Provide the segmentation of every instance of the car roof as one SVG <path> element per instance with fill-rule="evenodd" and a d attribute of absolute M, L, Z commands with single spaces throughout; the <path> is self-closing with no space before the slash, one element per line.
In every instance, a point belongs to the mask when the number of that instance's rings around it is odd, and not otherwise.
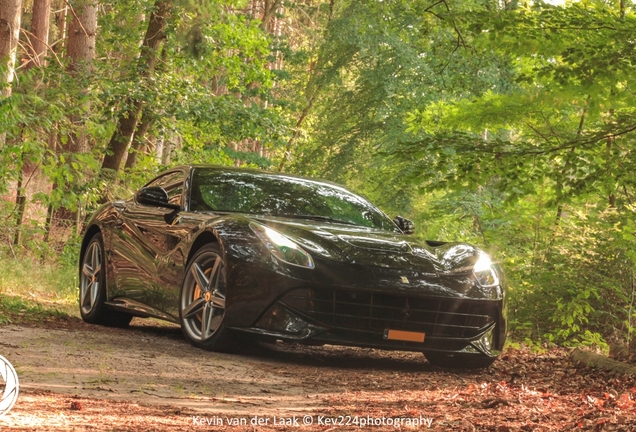
<path fill-rule="evenodd" d="M 176 170 L 186 170 L 199 169 L 203 168 L 224 171 L 241 172 L 257 174 L 263 174 L 273 176 L 277 176 L 293 178 L 319 183 L 336 187 L 343 189 L 351 193 L 358 195 L 361 195 L 354 192 L 345 186 L 337 183 L 322 179 L 280 172 L 271 171 L 253 168 L 249 168 L 228 166 L 208 164 L 191 164 L 185 165 L 176 166 L 159 174 L 159 175 Z"/>

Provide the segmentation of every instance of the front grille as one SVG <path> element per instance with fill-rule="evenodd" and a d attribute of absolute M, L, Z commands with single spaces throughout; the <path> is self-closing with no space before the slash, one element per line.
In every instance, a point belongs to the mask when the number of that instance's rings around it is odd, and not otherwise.
<path fill-rule="evenodd" d="M 331 289 L 298 289 L 289 293 L 282 298 L 283 303 L 310 318 L 328 327 L 373 332 L 382 332 L 386 329 L 390 329 L 423 332 L 429 337 L 462 338 L 471 338 L 476 336 L 495 321 L 497 307 L 491 302 L 457 299 L 446 299 L 393 295 L 377 293 Z"/>

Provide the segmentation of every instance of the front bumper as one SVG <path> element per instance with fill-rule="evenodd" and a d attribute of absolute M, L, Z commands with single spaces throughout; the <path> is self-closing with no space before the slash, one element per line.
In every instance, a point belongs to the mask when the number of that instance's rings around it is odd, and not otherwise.
<path fill-rule="evenodd" d="M 461 353 L 492 357 L 498 355 L 505 341 L 505 321 L 502 300 L 482 300 L 401 295 L 345 289 L 325 288 L 302 288 L 292 290 L 277 300 L 252 327 L 241 330 L 277 338 L 311 344 L 333 344 L 407 351 Z M 397 330 L 422 335 L 423 341 L 394 340 L 387 337 L 388 330 Z"/>

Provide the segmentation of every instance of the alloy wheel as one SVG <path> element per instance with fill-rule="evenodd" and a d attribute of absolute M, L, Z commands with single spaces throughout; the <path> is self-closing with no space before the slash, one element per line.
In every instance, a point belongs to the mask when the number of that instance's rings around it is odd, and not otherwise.
<path fill-rule="evenodd" d="M 80 307 L 83 314 L 86 315 L 92 312 L 98 304 L 102 278 L 101 273 L 103 270 L 102 262 L 103 254 L 99 240 L 94 240 L 89 245 L 84 256 L 81 272 L 80 297 Z"/>
<path fill-rule="evenodd" d="M 222 325 L 225 314 L 225 265 L 221 256 L 212 251 L 205 251 L 197 255 L 189 267 L 189 272 L 186 276 L 181 296 L 181 314 L 182 324 L 187 336 L 195 342 L 204 342 L 214 337 L 219 331 Z"/>

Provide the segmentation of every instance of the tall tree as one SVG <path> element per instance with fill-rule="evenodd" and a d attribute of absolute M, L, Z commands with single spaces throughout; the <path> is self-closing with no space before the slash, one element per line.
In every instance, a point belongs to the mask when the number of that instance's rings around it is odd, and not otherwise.
<path fill-rule="evenodd" d="M 53 48 L 56 53 L 60 53 L 65 46 L 62 44 L 56 44 L 58 41 L 66 39 L 67 31 L 67 23 L 68 5 L 65 0 L 56 0 L 56 3 L 54 7 L 56 11 L 54 15 L 54 18 L 57 31 L 57 38 L 54 42 Z"/>
<path fill-rule="evenodd" d="M 29 39 L 31 54 L 27 67 L 42 66 L 47 53 L 50 22 L 50 14 L 51 0 L 34 0 L 33 4 L 31 30 L 29 33 Z"/>
<path fill-rule="evenodd" d="M 143 107 L 143 99 L 139 97 L 130 97 L 124 103 L 123 109 L 118 119 L 116 128 L 107 147 L 107 151 L 102 164 L 102 170 L 108 169 L 118 172 L 136 129 L 140 113 Z M 152 75 L 156 64 L 160 45 L 164 38 L 164 32 L 172 7 L 172 0 L 156 0 L 154 9 L 150 16 L 147 29 L 141 48 L 140 56 L 138 60 L 138 76 L 140 81 L 144 81 Z"/>
<path fill-rule="evenodd" d="M 68 66 L 69 72 L 77 78 L 90 71 L 92 62 L 95 56 L 95 41 L 97 29 L 97 4 L 96 0 L 80 0 L 71 5 L 71 14 L 72 18 L 68 27 L 67 50 L 67 54 L 70 61 Z M 69 138 L 70 146 L 70 150 L 75 153 L 79 153 L 88 151 L 88 144 L 86 136 L 81 131 L 77 132 L 73 131 Z M 72 119 L 75 124 L 77 119 Z"/>
<path fill-rule="evenodd" d="M 34 0 L 32 14 L 31 30 L 28 34 L 29 46 L 29 58 L 26 65 L 28 69 L 39 66 L 43 66 L 48 46 L 48 40 L 50 16 L 50 0 Z M 27 157 L 23 154 L 21 158 L 23 162 L 21 169 L 18 175 L 16 190 L 16 230 L 14 238 L 14 244 L 19 245 L 21 241 L 22 225 L 24 215 L 26 210 L 27 200 L 26 191 L 24 185 L 24 178 L 30 173 L 37 169 L 35 165 L 30 163 Z"/>
<path fill-rule="evenodd" d="M 66 53 L 68 60 L 67 70 L 75 83 L 74 87 L 78 91 L 73 97 L 75 110 L 69 113 L 68 119 L 73 126 L 68 133 L 68 151 L 75 154 L 89 152 L 89 146 L 88 139 L 83 129 L 85 113 L 90 106 L 90 102 L 84 100 L 88 85 L 84 80 L 92 71 L 96 48 L 97 18 L 98 5 L 97 0 L 77 0 L 73 2 L 62 2 L 63 8 L 58 11 L 56 19 L 59 35 L 59 40 L 63 40 L 66 30 L 68 35 L 66 39 Z M 45 225 L 45 242 L 49 239 L 51 224 L 58 205 L 50 200 Z M 64 195 L 71 195 L 69 184 L 60 185 L 57 181 L 54 181 L 52 195 L 57 195 L 58 188 L 64 191 Z M 55 130 L 52 130 L 49 139 L 50 147 L 58 151 L 62 150 L 57 145 L 57 136 Z M 76 176 L 77 172 L 86 167 L 73 163 L 74 169 L 73 178 L 80 178 L 83 176 Z M 65 206 L 59 211 L 67 216 L 73 213 Z M 67 13 L 71 16 L 66 29 L 65 27 Z M 75 211 L 75 217 L 79 218 L 80 210 Z M 50 0 L 38 0 L 49 2 L 50 6 Z"/>
<path fill-rule="evenodd" d="M 3 98 L 11 96 L 11 86 L 14 76 L 14 68 L 19 37 L 22 7 L 22 0 L 0 0 L 0 72 L 2 76 L 0 79 L 0 94 Z M 6 137 L 6 131 L 0 131 L 0 147 L 4 144 Z"/>

